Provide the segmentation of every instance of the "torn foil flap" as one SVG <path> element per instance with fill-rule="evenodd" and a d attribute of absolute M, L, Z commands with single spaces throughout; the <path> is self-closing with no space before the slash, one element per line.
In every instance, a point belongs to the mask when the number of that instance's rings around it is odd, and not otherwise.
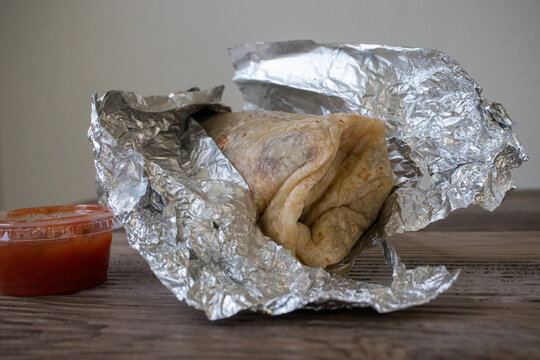
<path fill-rule="evenodd" d="M 385 237 L 394 233 L 419 229 L 431 222 L 444 217 L 453 209 L 476 203 L 493 210 L 512 185 L 508 169 L 517 166 L 527 157 L 512 131 L 512 123 L 501 106 L 481 99 L 479 88 L 455 62 L 434 50 L 357 45 L 322 45 L 307 41 L 294 42 L 246 44 L 230 50 L 236 70 L 235 79 L 246 99 L 246 107 L 320 114 L 331 112 L 353 112 L 381 118 L 386 123 L 390 157 L 396 177 L 396 186 L 383 208 L 378 221 L 358 242 L 347 258 L 333 269 L 334 274 L 302 265 L 286 250 L 262 234 L 257 224 L 257 212 L 246 183 L 194 118 L 197 113 L 231 111 L 220 103 L 223 87 L 174 93 L 167 96 L 144 97 L 130 92 L 112 91 L 92 101 L 92 121 L 89 134 L 95 158 L 98 184 L 103 194 L 99 202 L 110 207 L 124 224 L 129 243 L 145 258 L 153 272 L 178 298 L 205 312 L 210 319 L 226 318 L 242 310 L 260 311 L 275 315 L 307 307 L 316 309 L 361 306 L 370 306 L 380 312 L 388 312 L 428 302 L 451 286 L 459 272 L 450 273 L 443 266 L 406 269 L 393 249 L 385 244 Z M 383 245 L 385 258 L 393 268 L 393 280 L 390 286 L 361 282 L 343 276 L 360 250 L 374 244 Z"/>

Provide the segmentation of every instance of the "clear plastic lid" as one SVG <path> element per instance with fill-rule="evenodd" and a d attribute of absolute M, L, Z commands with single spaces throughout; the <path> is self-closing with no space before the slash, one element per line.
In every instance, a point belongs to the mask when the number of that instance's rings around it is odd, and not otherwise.
<path fill-rule="evenodd" d="M 46 240 L 63 239 L 72 237 L 99 233 L 113 230 L 113 214 L 109 209 L 96 205 L 68 205 L 66 206 L 61 206 L 39 207 L 4 211 L 0 211 L 0 246 L 4 240 L 17 241 L 39 241 Z"/>

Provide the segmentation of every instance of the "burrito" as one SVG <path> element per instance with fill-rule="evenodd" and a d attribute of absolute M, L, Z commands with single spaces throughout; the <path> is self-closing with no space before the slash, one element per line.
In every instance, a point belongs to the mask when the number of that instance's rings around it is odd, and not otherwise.
<path fill-rule="evenodd" d="M 393 180 L 388 158 L 384 125 L 381 120 L 352 114 L 331 114 L 320 116 L 268 111 L 245 111 L 217 114 L 208 117 L 200 123 L 247 182 L 260 215 L 259 223 L 263 233 L 287 249 L 307 266 L 324 268 L 341 260 L 347 255 L 362 233 L 372 225 L 391 189 Z"/>

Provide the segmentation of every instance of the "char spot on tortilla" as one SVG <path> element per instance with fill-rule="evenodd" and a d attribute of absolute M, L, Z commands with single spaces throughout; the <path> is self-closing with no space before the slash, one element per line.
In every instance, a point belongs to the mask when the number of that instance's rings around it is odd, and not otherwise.
<path fill-rule="evenodd" d="M 287 133 L 275 138 L 268 140 L 263 147 L 262 151 L 256 166 L 257 170 L 262 172 L 270 178 L 275 178 L 285 179 L 300 167 L 311 159 L 316 154 L 312 146 L 306 145 L 307 141 L 306 136 L 296 131 Z"/>

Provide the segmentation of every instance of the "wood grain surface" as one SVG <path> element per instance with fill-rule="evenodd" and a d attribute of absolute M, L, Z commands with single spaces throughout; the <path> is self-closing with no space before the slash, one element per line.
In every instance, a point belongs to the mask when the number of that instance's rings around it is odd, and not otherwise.
<path fill-rule="evenodd" d="M 202 313 L 177 300 L 153 275 L 142 258 L 128 246 L 125 236 L 120 230 L 114 236 L 108 280 L 102 286 L 70 295 L 23 298 L 0 296 L 0 359 L 110 359 L 174 359 L 178 358 L 259 359 L 467 359 L 540 359 L 540 191 L 510 193 L 503 206 L 491 213 L 475 208 L 461 210 L 419 232 L 394 236 L 390 240 L 408 266 L 445 264 L 451 270 L 461 268 L 461 274 L 454 286 L 429 304 L 389 314 L 379 314 L 370 309 L 360 309 L 316 312 L 304 310 L 276 317 L 255 313 L 242 313 L 230 319 L 212 322 Z M 390 271 L 382 262 L 379 248 L 373 248 L 362 254 L 350 276 L 366 281 L 383 282 L 390 280 Z"/>

